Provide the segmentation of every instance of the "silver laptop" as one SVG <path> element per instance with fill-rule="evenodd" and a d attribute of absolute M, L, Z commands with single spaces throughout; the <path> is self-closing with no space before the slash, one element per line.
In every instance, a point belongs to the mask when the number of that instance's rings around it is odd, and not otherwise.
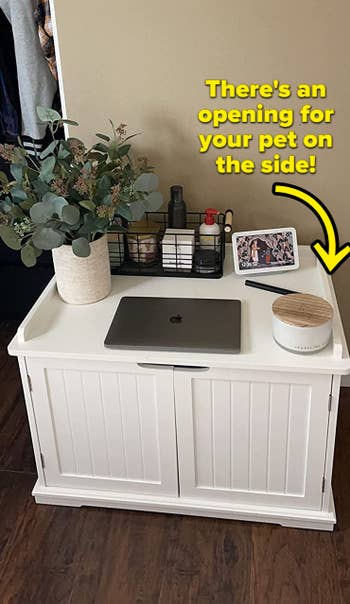
<path fill-rule="evenodd" d="M 237 300 L 137 297 L 122 297 L 112 322 L 104 343 L 106 347 L 118 349 L 128 349 L 215 353 L 240 353 L 241 313 L 241 302 Z"/>

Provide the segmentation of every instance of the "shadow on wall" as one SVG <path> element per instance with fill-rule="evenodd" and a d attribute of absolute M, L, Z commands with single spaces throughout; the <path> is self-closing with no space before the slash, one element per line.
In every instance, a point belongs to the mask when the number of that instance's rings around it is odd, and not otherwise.
<path fill-rule="evenodd" d="M 255 180 L 246 176 L 237 179 L 232 175 L 217 175 L 215 163 L 215 153 L 211 154 L 212 161 L 208 162 L 208 158 L 199 153 L 196 136 L 186 131 L 178 120 L 165 115 L 160 116 L 156 112 L 145 121 L 145 131 L 157 133 L 157 144 L 152 140 L 148 146 L 142 148 L 142 152 L 149 157 L 151 162 L 160 178 L 160 185 L 166 203 L 169 196 L 169 187 L 173 184 L 180 184 L 184 186 L 184 196 L 189 209 L 203 209 L 207 207 L 215 207 L 221 210 L 231 207 L 240 215 L 244 215 L 246 223 L 250 223 L 252 228 L 257 228 L 257 223 L 261 221 L 261 212 L 258 218 L 251 202 L 259 195 Z M 225 187 L 220 188 L 220 179 L 230 179 L 230 193 L 225 181 Z M 269 220 L 266 216 L 266 226 Z M 157 152 L 157 148 L 163 150 Z"/>
<path fill-rule="evenodd" d="M 348 345 L 350 348 L 350 317 L 348 312 L 343 311 L 350 308 L 350 289 L 348 285 L 350 282 L 350 260 L 342 265 L 335 273 L 333 277 L 333 280 L 340 309 L 343 309 L 342 316 L 344 330 Z M 347 379 L 350 386 L 350 378 Z"/>
<path fill-rule="evenodd" d="M 148 116 L 144 123 L 144 131 L 156 133 L 143 147 L 143 142 L 140 138 L 140 153 L 147 155 L 160 178 L 160 188 L 164 196 L 164 210 L 169 197 L 169 187 L 173 184 L 180 184 L 184 186 L 184 196 L 188 208 L 202 210 L 209 206 L 224 210 L 231 207 L 235 213 L 235 230 L 250 230 L 268 228 L 293 226 L 297 223 L 305 225 L 303 231 L 299 230 L 299 239 L 301 243 L 309 243 L 318 236 L 318 223 L 314 219 L 312 214 L 308 215 L 303 207 L 292 203 L 282 204 L 271 194 L 272 185 L 276 180 L 295 181 L 294 176 L 285 177 L 277 175 L 267 176 L 256 172 L 254 176 L 229 174 L 219 175 L 216 169 L 215 160 L 221 151 L 213 149 L 206 154 L 200 154 L 197 135 L 200 131 L 199 127 L 195 134 L 192 129 L 188 129 L 176 119 L 164 113 L 163 109 Z M 310 234 L 305 240 L 304 232 Z"/>

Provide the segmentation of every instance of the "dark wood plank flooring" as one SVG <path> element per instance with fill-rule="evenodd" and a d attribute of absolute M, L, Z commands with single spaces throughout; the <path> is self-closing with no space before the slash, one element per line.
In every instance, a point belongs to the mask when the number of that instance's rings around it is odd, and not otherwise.
<path fill-rule="evenodd" d="M 338 519 L 337 529 L 332 533 L 288 529 L 277 526 L 181 516 L 88 508 L 70 508 L 36 505 L 30 494 L 36 478 L 33 456 L 16 360 L 7 356 L 6 346 L 15 329 L 15 325 L 2 323 L 0 327 L 0 604 L 159 604 L 346 604 L 350 603 L 350 389 L 343 389 L 338 432 L 334 478 L 334 488 Z"/>

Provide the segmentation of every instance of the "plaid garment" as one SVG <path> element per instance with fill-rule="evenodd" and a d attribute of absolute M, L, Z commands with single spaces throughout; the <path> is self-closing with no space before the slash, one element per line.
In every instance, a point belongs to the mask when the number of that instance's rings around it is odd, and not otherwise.
<path fill-rule="evenodd" d="M 35 20 L 38 27 L 38 31 L 40 43 L 52 74 L 56 80 L 58 79 L 53 32 L 49 0 L 37 0 L 37 6 L 34 13 Z"/>

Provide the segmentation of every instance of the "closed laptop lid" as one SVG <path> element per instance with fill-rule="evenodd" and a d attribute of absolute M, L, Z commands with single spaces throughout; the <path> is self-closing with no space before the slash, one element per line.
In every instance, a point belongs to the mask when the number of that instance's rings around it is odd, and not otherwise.
<path fill-rule="evenodd" d="M 105 346 L 118 349 L 129 349 L 216 353 L 240 353 L 241 311 L 241 302 L 237 300 L 140 297 L 122 297 L 105 340 Z"/>

